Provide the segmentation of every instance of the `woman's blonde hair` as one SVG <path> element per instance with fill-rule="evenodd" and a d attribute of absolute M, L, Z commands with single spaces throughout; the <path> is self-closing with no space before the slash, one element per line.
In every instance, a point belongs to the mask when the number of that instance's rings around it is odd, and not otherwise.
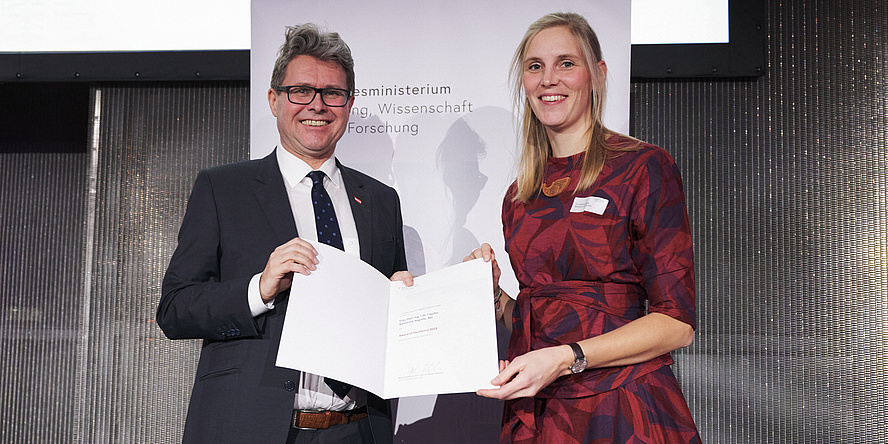
<path fill-rule="evenodd" d="M 524 60 L 531 41 L 542 31 L 549 28 L 563 26 L 577 39 L 590 73 L 592 90 L 591 117 L 591 125 L 587 132 L 588 142 L 576 192 L 590 188 L 602 169 L 606 159 L 624 151 L 637 149 L 637 145 L 624 148 L 609 146 L 606 141 L 607 137 L 615 133 L 603 126 L 602 119 L 606 95 L 606 76 L 597 65 L 602 59 L 602 52 L 597 36 L 584 17 L 575 13 L 550 13 L 531 24 L 514 55 L 511 66 L 510 80 L 513 85 L 513 98 L 515 106 L 523 110 L 521 137 L 521 153 L 518 170 L 517 191 L 513 199 L 524 203 L 538 195 L 542 187 L 547 162 L 552 150 L 545 127 L 533 112 L 523 87 Z"/>

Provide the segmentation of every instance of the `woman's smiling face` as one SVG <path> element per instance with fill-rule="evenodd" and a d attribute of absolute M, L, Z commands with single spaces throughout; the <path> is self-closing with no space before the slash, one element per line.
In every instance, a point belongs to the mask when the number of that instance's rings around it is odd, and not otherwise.
<path fill-rule="evenodd" d="M 532 110 L 536 116 L 550 132 L 562 132 L 588 129 L 591 124 L 592 88 L 591 74 L 578 41 L 570 31 L 563 25 L 542 30 L 530 41 L 523 62 L 523 86 Z"/>

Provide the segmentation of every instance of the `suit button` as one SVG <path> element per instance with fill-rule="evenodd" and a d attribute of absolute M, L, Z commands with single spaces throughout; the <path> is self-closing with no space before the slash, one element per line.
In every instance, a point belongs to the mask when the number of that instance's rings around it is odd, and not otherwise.
<path fill-rule="evenodd" d="M 291 392 L 295 391 L 295 385 L 293 381 L 287 380 L 284 384 L 284 388 L 289 392 Z"/>

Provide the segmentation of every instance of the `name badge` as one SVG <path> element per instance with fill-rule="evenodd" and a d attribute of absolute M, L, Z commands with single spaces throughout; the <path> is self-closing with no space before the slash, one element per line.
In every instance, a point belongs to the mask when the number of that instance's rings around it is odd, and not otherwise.
<path fill-rule="evenodd" d="M 570 212 L 574 213 L 585 212 L 591 212 L 598 215 L 603 215 L 609 201 L 607 199 L 595 196 L 591 196 L 587 197 L 578 197 L 574 199 Z"/>

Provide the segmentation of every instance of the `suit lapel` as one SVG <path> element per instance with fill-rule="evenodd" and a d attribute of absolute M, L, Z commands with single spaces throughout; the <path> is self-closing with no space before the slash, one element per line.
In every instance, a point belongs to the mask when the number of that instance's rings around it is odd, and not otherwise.
<path fill-rule="evenodd" d="M 255 195 L 260 204 L 276 235 L 280 244 L 286 243 L 298 235 L 284 181 L 279 168 L 275 152 L 273 152 L 261 160 L 255 177 L 256 181 L 256 186 L 254 190 Z"/>
<path fill-rule="evenodd" d="M 370 263 L 373 237 L 372 239 L 371 197 L 366 191 L 362 180 L 348 168 L 341 165 L 337 158 L 336 163 L 341 173 L 346 190 L 349 197 L 349 201 L 355 223 L 359 241 L 360 249 L 360 256 L 363 261 Z"/>

